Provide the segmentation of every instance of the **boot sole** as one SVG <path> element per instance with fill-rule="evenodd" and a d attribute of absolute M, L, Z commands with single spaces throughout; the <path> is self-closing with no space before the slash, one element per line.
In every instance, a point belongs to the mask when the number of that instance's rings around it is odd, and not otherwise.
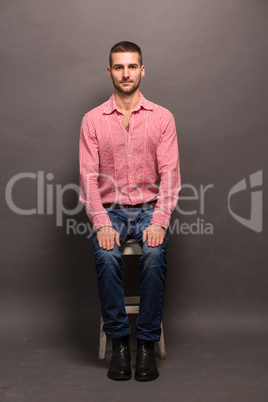
<path fill-rule="evenodd" d="M 115 376 L 107 374 L 107 376 L 108 378 L 113 380 L 120 381 L 130 380 L 132 378 L 132 374 L 126 375 L 127 374 L 123 375 L 117 375 L 119 376 L 113 375 Z"/>
<path fill-rule="evenodd" d="M 134 375 L 134 379 L 137 381 L 151 381 L 157 379 L 159 377 L 159 373 L 158 375 L 150 376 L 140 376 Z"/>

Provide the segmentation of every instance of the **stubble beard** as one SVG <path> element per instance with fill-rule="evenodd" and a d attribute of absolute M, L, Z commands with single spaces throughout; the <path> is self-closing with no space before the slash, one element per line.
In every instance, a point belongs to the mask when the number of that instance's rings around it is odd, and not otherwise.
<path fill-rule="evenodd" d="M 141 80 L 141 76 L 139 79 L 138 83 L 130 88 L 123 88 L 115 82 L 114 78 L 112 76 L 112 81 L 115 89 L 119 92 L 125 95 L 131 95 L 136 92 L 140 85 Z M 128 82 L 130 81 L 126 81 L 124 82 Z"/>

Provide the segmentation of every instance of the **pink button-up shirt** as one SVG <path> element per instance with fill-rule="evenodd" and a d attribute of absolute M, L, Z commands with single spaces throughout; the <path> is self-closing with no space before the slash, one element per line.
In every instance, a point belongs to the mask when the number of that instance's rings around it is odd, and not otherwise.
<path fill-rule="evenodd" d="M 103 226 L 112 225 L 107 212 L 102 204 L 109 203 L 115 203 L 132 205 L 157 200 L 151 222 L 167 228 L 169 224 L 171 214 L 175 207 L 178 200 L 178 196 L 181 186 L 177 137 L 174 116 L 166 109 L 145 99 L 140 92 L 139 103 L 132 112 L 129 122 L 129 132 L 124 128 L 123 123 L 124 115 L 118 110 L 113 93 L 108 101 L 88 112 L 83 118 L 81 126 L 79 154 L 80 164 L 80 195 L 79 199 L 83 204 L 87 214 L 93 225 L 94 231 Z"/>

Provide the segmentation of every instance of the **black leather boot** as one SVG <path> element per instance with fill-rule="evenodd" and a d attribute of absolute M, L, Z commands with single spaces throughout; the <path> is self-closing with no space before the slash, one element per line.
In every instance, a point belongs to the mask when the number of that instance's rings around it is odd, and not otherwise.
<path fill-rule="evenodd" d="M 130 363 L 131 357 L 129 347 L 129 336 L 124 336 L 126 337 L 114 338 L 112 340 L 113 354 L 111 358 L 109 370 L 107 374 L 108 378 L 115 380 L 129 380 L 132 376 Z"/>
<path fill-rule="evenodd" d="M 136 369 L 134 378 L 138 381 L 149 381 L 154 380 L 159 377 L 159 373 L 156 364 L 156 360 L 154 350 L 154 342 L 146 340 L 138 339 L 137 350 Z"/>

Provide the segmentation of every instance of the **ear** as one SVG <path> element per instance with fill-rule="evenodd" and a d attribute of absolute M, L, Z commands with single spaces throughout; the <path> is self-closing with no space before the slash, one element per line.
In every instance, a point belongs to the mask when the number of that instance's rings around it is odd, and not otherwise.
<path fill-rule="evenodd" d="M 143 64 L 141 67 L 141 77 L 142 79 L 145 75 L 145 67 Z"/>
<path fill-rule="evenodd" d="M 112 79 L 111 70 L 111 68 L 109 67 L 107 67 L 108 73 L 109 78 Z"/>

